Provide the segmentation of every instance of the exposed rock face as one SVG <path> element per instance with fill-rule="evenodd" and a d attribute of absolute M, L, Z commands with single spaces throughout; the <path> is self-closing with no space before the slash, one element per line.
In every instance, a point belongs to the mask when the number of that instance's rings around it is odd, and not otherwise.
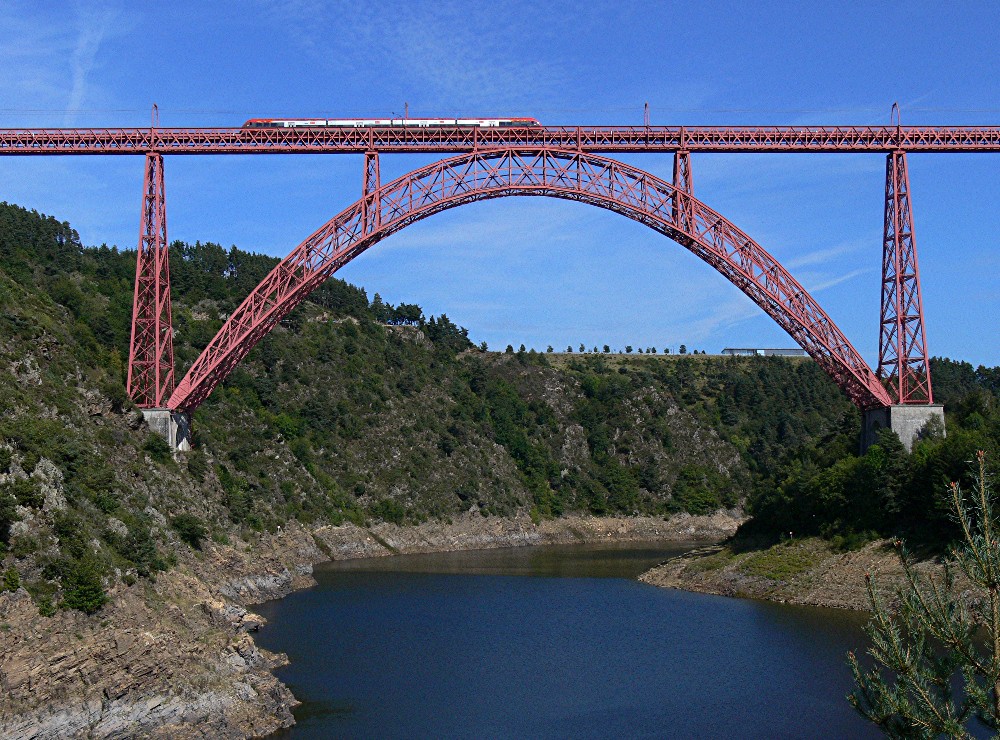
<path fill-rule="evenodd" d="M 408 528 L 384 523 L 367 529 L 352 525 L 326 526 L 310 531 L 297 524 L 247 542 L 237 541 L 224 547 L 207 541 L 202 552 L 188 551 L 177 568 L 150 582 L 119 588 L 100 612 L 92 617 L 70 611 L 43 618 L 25 590 L 0 594 L 0 738 L 260 737 L 293 724 L 294 696 L 269 672 L 287 659 L 258 649 L 249 633 L 263 624 L 264 620 L 246 607 L 316 583 L 311 575 L 314 562 L 409 553 L 595 541 L 716 540 L 733 532 L 740 522 L 739 512 L 702 517 L 678 516 L 671 519 L 569 517 L 535 524 L 526 516 L 507 519 L 470 513 L 449 524 L 437 522 Z"/>
<path fill-rule="evenodd" d="M 252 546 L 242 543 L 224 548 L 210 545 L 152 583 L 142 582 L 111 594 L 111 602 L 92 618 L 77 612 L 60 612 L 50 618 L 42 617 L 24 589 L 0 595 L 0 621 L 5 627 L 0 653 L 0 738 L 130 737 L 141 736 L 234 738 L 264 736 L 293 723 L 294 696 L 269 672 L 286 660 L 258 649 L 248 632 L 259 627 L 264 619 L 248 611 L 235 597 L 244 592 L 257 600 L 279 597 L 295 587 L 310 584 L 311 561 L 323 558 L 308 534 L 297 528 L 275 543 L 265 536 Z"/>
<path fill-rule="evenodd" d="M 721 512 L 708 516 L 677 515 L 668 520 L 655 517 L 605 517 L 568 516 L 553 520 L 544 520 L 536 524 L 526 515 L 511 518 L 485 517 L 469 513 L 451 523 L 429 522 L 410 527 L 382 523 L 365 530 L 350 524 L 337 527 L 322 527 L 315 532 L 315 537 L 332 559 L 382 556 L 390 554 L 482 549 L 600 541 L 707 540 L 716 541 L 734 533 L 742 520 L 741 511 Z"/>

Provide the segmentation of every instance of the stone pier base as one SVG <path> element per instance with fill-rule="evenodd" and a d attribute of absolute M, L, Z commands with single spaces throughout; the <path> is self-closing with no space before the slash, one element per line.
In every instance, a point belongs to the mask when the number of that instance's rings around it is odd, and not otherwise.
<path fill-rule="evenodd" d="M 173 451 L 190 451 L 191 445 L 190 416 L 183 412 L 173 411 L 169 409 L 158 408 L 154 409 L 142 409 L 143 416 L 151 430 L 164 438 L 170 445 Z"/>
<path fill-rule="evenodd" d="M 895 405 L 863 412 L 863 423 L 861 445 L 862 454 L 875 442 L 878 430 L 889 427 L 897 434 L 907 451 L 911 451 L 914 442 L 919 438 L 929 422 L 935 419 L 939 421 L 941 432 L 944 433 L 944 421 L 943 405 Z"/>

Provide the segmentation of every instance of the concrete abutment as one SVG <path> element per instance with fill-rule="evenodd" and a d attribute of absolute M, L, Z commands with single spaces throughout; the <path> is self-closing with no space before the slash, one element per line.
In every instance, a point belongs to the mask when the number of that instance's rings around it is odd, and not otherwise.
<path fill-rule="evenodd" d="M 888 427 L 897 434 L 907 451 L 911 451 L 913 445 L 925 432 L 929 424 L 939 426 L 942 434 L 945 430 L 943 404 L 931 404 L 929 405 L 896 405 L 864 411 L 861 444 L 861 452 L 864 453 L 876 440 L 878 430 Z"/>
<path fill-rule="evenodd" d="M 189 414 L 164 408 L 154 408 L 152 409 L 142 409 L 142 413 L 150 429 L 164 438 L 168 443 L 173 451 L 191 451 L 191 427 Z"/>

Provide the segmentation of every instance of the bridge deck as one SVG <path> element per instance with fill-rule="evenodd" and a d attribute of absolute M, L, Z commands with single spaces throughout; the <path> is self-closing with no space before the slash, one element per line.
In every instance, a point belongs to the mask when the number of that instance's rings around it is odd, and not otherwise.
<path fill-rule="evenodd" d="M 423 153 L 462 153 L 494 147 L 557 148 L 595 153 L 672 152 L 682 148 L 692 152 L 885 152 L 901 149 L 911 152 L 1000 152 L 1000 127 L 930 126 L 775 126 L 719 127 L 619 126 L 472 129 L 397 127 L 364 129 L 312 128 L 286 129 L 216 128 L 154 128 L 0 129 L 0 155 L 134 155 L 156 150 L 165 154 L 257 154 L 398 152 Z"/>

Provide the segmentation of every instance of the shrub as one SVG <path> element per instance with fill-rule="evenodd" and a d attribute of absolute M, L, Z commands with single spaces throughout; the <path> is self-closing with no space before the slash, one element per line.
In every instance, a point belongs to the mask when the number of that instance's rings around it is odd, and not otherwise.
<path fill-rule="evenodd" d="M 90 615 L 97 612 L 108 600 L 102 581 L 102 572 L 96 560 L 92 556 L 88 555 L 83 558 L 70 563 L 62 580 L 64 592 L 62 606 L 67 609 L 75 609 Z"/>
<path fill-rule="evenodd" d="M 15 538 L 10 547 L 11 554 L 17 559 L 23 559 L 40 550 L 41 546 L 36 538 L 27 534 L 21 534 Z"/>
<path fill-rule="evenodd" d="M 56 512 L 53 519 L 53 528 L 59 540 L 60 550 L 65 554 L 75 559 L 83 558 L 89 551 L 87 539 L 88 535 L 84 524 L 78 515 L 67 510 Z"/>
<path fill-rule="evenodd" d="M 125 544 L 127 552 L 122 554 L 134 563 L 138 574 L 143 577 L 152 578 L 156 571 L 163 571 L 167 569 L 167 564 L 160 555 L 157 549 L 148 526 L 144 525 L 138 525 L 130 528 Z"/>
<path fill-rule="evenodd" d="M 41 508 L 44 502 L 44 498 L 37 484 L 33 481 L 29 479 L 19 479 L 10 484 L 11 492 L 19 504 L 26 507 L 35 508 Z"/>
<path fill-rule="evenodd" d="M 172 460 L 172 451 L 169 444 L 164 438 L 157 434 L 150 433 L 143 445 L 143 449 L 154 461 L 162 464 Z"/>
<path fill-rule="evenodd" d="M 200 450 L 196 450 L 188 455 L 187 463 L 188 471 L 196 481 L 202 482 L 207 472 L 208 466 L 206 455 Z"/>
<path fill-rule="evenodd" d="M 36 600 L 36 604 L 40 615 L 44 617 L 51 617 L 55 615 L 56 609 L 53 603 L 52 595 L 47 594 L 41 594 Z"/>
<path fill-rule="evenodd" d="M 720 508 L 721 503 L 717 491 L 721 484 L 718 473 L 702 466 L 688 465 L 681 470 L 672 492 L 674 506 L 693 515 L 705 515 L 710 514 Z"/>
<path fill-rule="evenodd" d="M 9 591 L 13 592 L 16 591 L 20 588 L 20 580 L 18 572 L 15 568 L 11 567 L 4 572 L 2 584 L 0 584 L 0 592 Z"/>
<path fill-rule="evenodd" d="M 15 498 L 11 495 L 0 489 L 0 543 L 8 544 L 10 537 L 10 527 L 18 518 L 15 511 Z"/>
<path fill-rule="evenodd" d="M 207 529 L 199 518 L 190 514 L 182 514 L 174 517 L 170 521 L 171 527 L 177 532 L 179 537 L 193 548 L 197 550 L 201 549 L 201 540 L 206 537 L 208 533 Z"/>
<path fill-rule="evenodd" d="M 406 510 L 401 504 L 391 499 L 386 498 L 379 501 L 371 507 L 370 511 L 373 516 L 384 521 L 400 525 L 404 523 L 406 515 Z"/>

